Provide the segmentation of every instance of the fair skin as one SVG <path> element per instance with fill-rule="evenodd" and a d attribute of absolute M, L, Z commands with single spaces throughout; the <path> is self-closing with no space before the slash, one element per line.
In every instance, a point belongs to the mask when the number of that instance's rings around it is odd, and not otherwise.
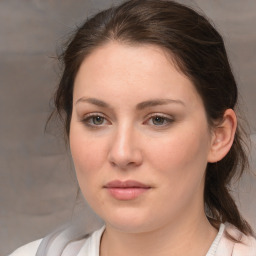
<path fill-rule="evenodd" d="M 236 125 L 235 113 L 228 109 L 220 126 L 214 129 L 209 128 L 203 103 L 192 82 L 178 70 L 162 49 L 152 45 L 130 46 L 115 42 L 109 42 L 93 51 L 83 62 L 75 79 L 73 101 L 73 110 L 70 127 L 70 146 L 79 184 L 86 199 L 94 210 L 106 222 L 106 228 L 101 241 L 100 256 L 116 255 L 121 256 L 131 255 L 136 256 L 147 255 L 170 256 L 183 255 L 192 256 L 206 254 L 217 233 L 205 216 L 203 195 L 205 171 L 208 162 L 216 162 L 225 156 L 232 144 Z M 121 182 L 120 187 L 115 181 Z"/>

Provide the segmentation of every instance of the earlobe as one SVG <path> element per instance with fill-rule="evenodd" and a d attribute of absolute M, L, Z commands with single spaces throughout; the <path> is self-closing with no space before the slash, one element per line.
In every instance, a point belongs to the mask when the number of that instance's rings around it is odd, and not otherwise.
<path fill-rule="evenodd" d="M 235 112 L 231 109 L 227 109 L 224 114 L 222 122 L 215 127 L 213 129 L 213 134 L 211 144 L 211 146 L 208 157 L 208 162 L 212 163 L 217 162 L 224 158 L 229 151 L 233 143 L 236 129 L 237 125 L 237 120 Z"/>

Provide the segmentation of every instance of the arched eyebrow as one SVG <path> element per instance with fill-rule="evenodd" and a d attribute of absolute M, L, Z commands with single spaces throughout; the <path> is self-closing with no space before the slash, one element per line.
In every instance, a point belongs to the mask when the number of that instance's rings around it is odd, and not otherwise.
<path fill-rule="evenodd" d="M 138 104 L 137 103 L 136 109 L 140 110 L 150 107 L 158 106 L 159 105 L 176 104 L 180 104 L 184 106 L 185 106 L 184 102 L 180 100 L 168 99 L 152 99 L 154 100 L 150 100 L 142 102 Z"/>
<path fill-rule="evenodd" d="M 175 104 L 179 104 L 185 106 L 184 102 L 180 100 L 168 99 L 153 99 L 151 100 L 145 101 L 137 104 L 136 107 L 137 110 L 142 110 L 146 108 L 152 107 L 160 105 Z M 79 99 L 78 99 L 75 104 L 77 104 L 81 102 L 85 102 L 88 103 L 104 108 L 110 108 L 110 109 L 114 108 L 107 103 L 101 100 L 94 98 L 87 98 L 83 97 Z"/>
<path fill-rule="evenodd" d="M 83 97 L 79 99 L 78 99 L 75 104 L 77 104 L 81 102 L 84 102 L 88 103 L 104 108 L 112 108 L 109 104 L 101 100 L 94 98 L 87 98 Z"/>

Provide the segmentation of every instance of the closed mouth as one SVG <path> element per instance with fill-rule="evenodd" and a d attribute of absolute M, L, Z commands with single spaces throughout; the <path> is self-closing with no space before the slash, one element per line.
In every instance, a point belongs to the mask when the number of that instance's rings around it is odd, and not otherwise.
<path fill-rule="evenodd" d="M 107 183 L 104 187 L 105 188 L 119 188 L 123 189 L 134 188 L 141 188 L 148 189 L 152 187 L 150 186 L 137 181 L 133 180 L 119 181 L 121 180 L 114 180 L 112 181 Z"/>
<path fill-rule="evenodd" d="M 141 195 L 150 190 L 152 187 L 150 186 L 137 181 L 132 180 L 122 181 L 118 180 L 114 180 L 106 184 L 104 187 L 108 191 L 111 196 L 117 200 L 125 201 L 132 200 L 137 198 Z"/>

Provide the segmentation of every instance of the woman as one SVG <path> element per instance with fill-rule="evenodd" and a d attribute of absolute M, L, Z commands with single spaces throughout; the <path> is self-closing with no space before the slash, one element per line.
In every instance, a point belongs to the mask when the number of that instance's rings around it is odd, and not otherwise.
<path fill-rule="evenodd" d="M 121 256 L 132 255 L 197 255 L 218 256 L 241 255 L 251 256 L 256 255 L 256 244 L 251 227 L 241 216 L 229 192 L 229 187 L 233 177 L 242 175 L 247 163 L 247 159 L 242 142 L 241 129 L 236 117 L 237 87 L 228 60 L 222 38 L 205 17 L 186 7 L 172 1 L 145 0 L 129 1 L 95 15 L 79 28 L 63 53 L 64 71 L 55 96 L 56 112 L 63 120 L 81 191 L 93 210 L 104 220 L 105 224 L 101 229 L 83 237 L 75 228 L 58 232 L 43 240 L 36 241 L 17 250 L 12 255 L 82 255 L 98 256 L 115 255 Z M 61 236 L 67 238 L 64 243 L 57 239 Z"/>

